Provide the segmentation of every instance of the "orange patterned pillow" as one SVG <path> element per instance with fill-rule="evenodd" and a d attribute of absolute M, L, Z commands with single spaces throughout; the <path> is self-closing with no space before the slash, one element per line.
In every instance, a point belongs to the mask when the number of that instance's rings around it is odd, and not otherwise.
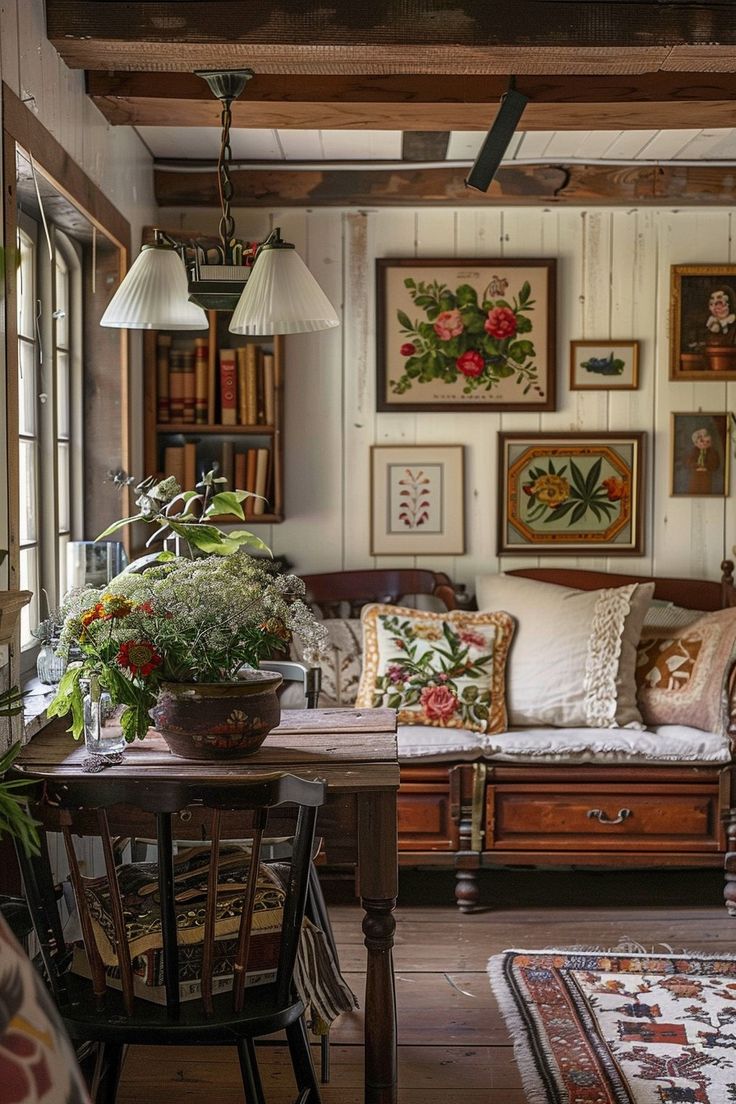
<path fill-rule="evenodd" d="M 726 679 L 736 644 L 736 608 L 700 615 L 693 623 L 677 628 L 644 627 L 638 648 L 636 673 L 639 706 L 644 722 L 650 726 L 672 724 L 684 725 L 710 732 L 722 732 L 725 726 L 724 691 Z"/>

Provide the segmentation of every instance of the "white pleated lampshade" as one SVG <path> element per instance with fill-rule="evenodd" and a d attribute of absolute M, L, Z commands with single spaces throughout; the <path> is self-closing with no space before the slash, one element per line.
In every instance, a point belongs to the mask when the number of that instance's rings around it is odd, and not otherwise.
<path fill-rule="evenodd" d="M 208 318 L 202 308 L 189 301 L 186 269 L 178 253 L 170 246 L 146 245 L 141 251 L 110 302 L 100 321 L 101 326 L 133 329 L 198 330 L 207 329 Z"/>
<path fill-rule="evenodd" d="M 281 245 L 274 247 L 266 245 L 259 254 L 233 315 L 229 329 L 233 333 L 257 336 L 311 332 L 332 328 L 339 325 L 339 319 L 333 306 L 295 249 Z"/>

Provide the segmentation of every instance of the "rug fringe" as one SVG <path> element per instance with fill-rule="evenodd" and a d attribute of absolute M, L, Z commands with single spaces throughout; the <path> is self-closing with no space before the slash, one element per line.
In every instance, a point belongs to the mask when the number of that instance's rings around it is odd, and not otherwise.
<path fill-rule="evenodd" d="M 492 990 L 497 1001 L 505 1024 L 513 1041 L 514 1057 L 520 1075 L 527 1104 L 549 1104 L 549 1096 L 531 1050 L 528 1031 L 504 974 L 504 964 L 506 956 L 510 953 L 518 953 L 506 951 L 502 954 L 493 956 L 488 960 L 487 969 Z M 554 1063 L 554 1057 L 545 1047 L 545 1056 L 549 1062 Z"/>
<path fill-rule="evenodd" d="M 708 953 L 701 950 L 689 948 L 672 949 L 669 944 L 656 944 L 649 951 L 640 944 L 626 941 L 612 948 L 588 945 L 578 945 L 563 947 L 509 948 L 489 959 L 489 965 L 495 959 L 510 954 L 562 954 L 581 953 L 623 955 L 634 958 L 671 958 L 692 957 L 707 960 L 719 960 L 736 961 L 736 953 Z M 658 946 L 668 947 L 665 952 L 657 950 Z M 629 950 L 630 945 L 641 949 L 634 951 Z"/>

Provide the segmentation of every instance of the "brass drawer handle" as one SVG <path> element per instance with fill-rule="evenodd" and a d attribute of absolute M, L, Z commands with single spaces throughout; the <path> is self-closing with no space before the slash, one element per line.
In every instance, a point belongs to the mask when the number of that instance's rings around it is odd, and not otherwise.
<path fill-rule="evenodd" d="M 617 825 L 622 823 L 633 815 L 631 810 L 627 808 L 621 808 L 614 819 L 608 818 L 604 810 L 600 809 L 590 809 L 587 813 L 587 818 L 596 820 L 600 823 L 606 825 Z"/>

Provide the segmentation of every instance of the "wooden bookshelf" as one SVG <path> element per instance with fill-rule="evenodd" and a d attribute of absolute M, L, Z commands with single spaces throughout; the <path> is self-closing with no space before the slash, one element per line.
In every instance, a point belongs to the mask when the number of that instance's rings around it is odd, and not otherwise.
<path fill-rule="evenodd" d="M 258 468 L 258 451 L 266 452 L 266 512 L 246 517 L 246 525 L 280 523 L 283 519 L 283 338 L 252 339 L 229 333 L 230 313 L 212 311 L 208 312 L 209 328 L 200 332 L 147 331 L 144 335 L 144 447 L 145 475 L 161 476 L 175 474 L 183 485 L 185 447 L 189 472 L 193 465 L 197 478 L 216 463 L 228 480 L 227 489 L 258 490 L 236 477 L 236 468 L 247 467 L 250 450 L 255 454 L 250 463 Z M 235 350 L 235 425 L 222 422 L 221 350 Z M 175 384 L 176 420 L 165 420 L 166 413 L 171 419 L 172 364 L 177 378 Z M 192 422 L 198 404 L 201 417 L 205 402 L 207 422 Z M 198 371 L 196 366 L 195 340 L 208 343 L 200 346 Z M 166 470 L 166 449 L 170 450 L 171 470 Z M 245 409 L 251 416 L 240 422 Z M 245 388 L 246 372 L 250 383 Z M 255 374 L 255 392 L 251 382 Z"/>

